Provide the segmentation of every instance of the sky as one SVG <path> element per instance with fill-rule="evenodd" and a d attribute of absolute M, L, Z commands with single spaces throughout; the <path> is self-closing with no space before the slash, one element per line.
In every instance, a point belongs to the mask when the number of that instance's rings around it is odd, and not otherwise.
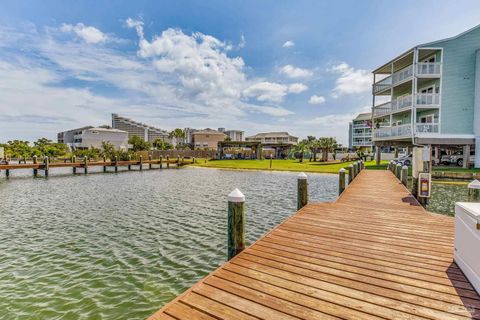
<path fill-rule="evenodd" d="M 57 132 L 88 125 L 111 124 L 111 113 L 116 113 L 167 130 L 179 127 L 243 129 L 247 136 L 266 131 L 286 131 L 301 138 L 308 136 L 332 136 L 345 146 L 348 142 L 348 123 L 357 113 L 368 111 L 371 106 L 371 71 L 417 44 L 454 36 L 480 23 L 480 1 L 377 0 L 365 1 L 268 1 L 158 1 L 0 1 L 0 142 L 16 139 L 33 141 L 41 137 L 56 139 Z"/>

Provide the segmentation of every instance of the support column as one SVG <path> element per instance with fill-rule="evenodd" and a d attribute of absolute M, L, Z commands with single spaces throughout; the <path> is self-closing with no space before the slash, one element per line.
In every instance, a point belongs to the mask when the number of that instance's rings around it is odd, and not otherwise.
<path fill-rule="evenodd" d="M 470 159 L 470 145 L 465 145 L 463 148 L 463 168 L 468 168 L 469 163 Z"/>

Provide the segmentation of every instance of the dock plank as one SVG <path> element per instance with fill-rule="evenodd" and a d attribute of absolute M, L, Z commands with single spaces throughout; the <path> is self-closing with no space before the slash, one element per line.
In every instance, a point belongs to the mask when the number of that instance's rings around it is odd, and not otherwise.
<path fill-rule="evenodd" d="M 407 189 L 388 171 L 367 171 L 363 170 L 334 203 L 308 204 L 241 253 L 220 267 L 153 315 L 149 319 L 161 319 L 165 315 L 172 316 L 176 319 L 203 319 L 204 315 L 220 319 L 467 319 L 480 319 L 480 298 L 453 260 L 453 218 L 428 212 L 415 200 Z"/>

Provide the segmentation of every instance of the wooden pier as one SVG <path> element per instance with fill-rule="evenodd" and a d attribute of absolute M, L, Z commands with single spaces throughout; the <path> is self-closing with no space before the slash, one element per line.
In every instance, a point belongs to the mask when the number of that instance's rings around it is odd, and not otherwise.
<path fill-rule="evenodd" d="M 197 319 L 446 319 L 480 319 L 480 298 L 453 260 L 453 218 L 427 212 L 390 171 L 369 171 L 363 170 L 334 203 L 308 204 L 273 230 L 242 252 L 207 276 L 149 318 L 150 320 Z"/>
<path fill-rule="evenodd" d="M 84 159 L 78 161 L 50 162 L 43 159 L 35 160 L 28 164 L 26 160 L 22 163 L 10 164 L 0 164 L 0 173 L 3 169 L 7 177 L 10 175 L 10 171 L 24 169 L 33 169 L 33 174 L 36 176 L 39 170 L 44 172 L 45 176 L 53 168 L 72 168 L 73 173 L 83 173 L 87 174 L 90 167 L 102 167 L 104 168 L 103 172 L 107 172 L 107 168 L 113 168 L 117 172 L 119 167 L 125 167 L 132 171 L 132 166 L 136 166 L 141 171 L 143 168 L 156 169 L 170 168 L 170 164 L 176 167 L 180 167 L 195 162 L 195 158 L 188 160 L 182 158 L 170 159 L 168 157 L 165 159 L 149 159 L 129 160 L 91 161 Z M 84 169 L 78 172 L 77 169 Z"/>

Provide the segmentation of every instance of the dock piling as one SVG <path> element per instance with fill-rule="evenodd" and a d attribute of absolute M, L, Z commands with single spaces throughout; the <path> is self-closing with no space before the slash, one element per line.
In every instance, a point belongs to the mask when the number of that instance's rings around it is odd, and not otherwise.
<path fill-rule="evenodd" d="M 74 174 L 76 174 L 76 169 L 75 165 L 76 161 L 76 156 L 72 156 L 71 160 L 72 166 L 73 175 Z"/>
<path fill-rule="evenodd" d="M 169 155 L 167 155 L 166 158 L 167 170 L 170 166 L 169 159 Z"/>
<path fill-rule="evenodd" d="M 128 163 L 128 168 L 129 172 L 131 169 L 131 165 L 132 164 Z M 131 155 L 128 155 L 128 161 L 131 161 Z"/>
<path fill-rule="evenodd" d="M 468 198 L 470 202 L 479 202 L 480 198 L 480 181 L 476 180 L 474 180 L 468 184 Z"/>
<path fill-rule="evenodd" d="M 44 159 L 44 173 L 46 177 L 48 177 L 49 171 L 49 160 L 48 156 L 45 156 Z"/>
<path fill-rule="evenodd" d="M 349 183 L 349 184 L 354 180 L 355 176 L 354 171 L 353 164 L 350 164 L 348 167 Z"/>
<path fill-rule="evenodd" d="M 152 162 L 151 164 L 152 159 L 152 155 L 149 154 L 148 158 L 149 162 L 149 169 L 152 169 Z"/>
<path fill-rule="evenodd" d="M 161 155 L 159 158 L 160 169 L 164 168 L 163 167 L 163 165 L 162 162 L 163 158 Z"/>
<path fill-rule="evenodd" d="M 115 156 L 113 157 L 114 163 L 114 170 L 116 174 L 118 171 L 118 160 L 117 156 Z"/>
<path fill-rule="evenodd" d="M 143 157 L 144 156 L 140 155 L 139 160 L 139 170 L 142 171 L 143 167 Z"/>
<path fill-rule="evenodd" d="M 228 260 L 232 259 L 235 256 L 239 253 L 244 250 L 245 246 L 245 209 L 244 205 L 245 201 L 245 196 L 241 193 L 239 189 L 234 189 L 228 196 Z"/>
<path fill-rule="evenodd" d="M 401 172 L 401 178 L 402 184 L 406 187 L 407 187 L 408 177 L 408 167 L 404 165 L 403 167 L 402 165 Z"/>
<path fill-rule="evenodd" d="M 107 166 L 105 165 L 103 167 L 103 172 L 105 173 L 107 170 Z M 103 160 L 104 164 L 106 164 L 106 156 L 103 156 Z"/>
<path fill-rule="evenodd" d="M 10 170 L 8 169 L 5 170 L 6 175 L 7 179 L 10 175 Z M 9 160 L 7 160 L 4 162 L 8 165 L 9 164 Z"/>
<path fill-rule="evenodd" d="M 345 190 L 346 182 L 346 170 L 343 168 L 342 167 L 339 171 L 339 196 Z"/>
<path fill-rule="evenodd" d="M 299 210 L 303 207 L 308 203 L 308 185 L 307 176 L 306 174 L 302 172 L 297 177 L 297 209 Z"/>
<path fill-rule="evenodd" d="M 401 178 L 401 171 L 402 165 L 398 163 L 397 163 L 395 167 L 395 176 L 398 177 L 396 178 L 400 180 Z"/>
<path fill-rule="evenodd" d="M 84 173 L 87 174 L 88 174 L 88 158 L 86 155 L 84 158 Z"/>
<path fill-rule="evenodd" d="M 35 168 L 34 167 L 33 172 L 34 177 L 36 177 L 38 174 L 38 170 L 39 169 Z M 37 157 L 35 154 L 33 157 L 33 164 L 37 164 L 38 162 Z"/>

